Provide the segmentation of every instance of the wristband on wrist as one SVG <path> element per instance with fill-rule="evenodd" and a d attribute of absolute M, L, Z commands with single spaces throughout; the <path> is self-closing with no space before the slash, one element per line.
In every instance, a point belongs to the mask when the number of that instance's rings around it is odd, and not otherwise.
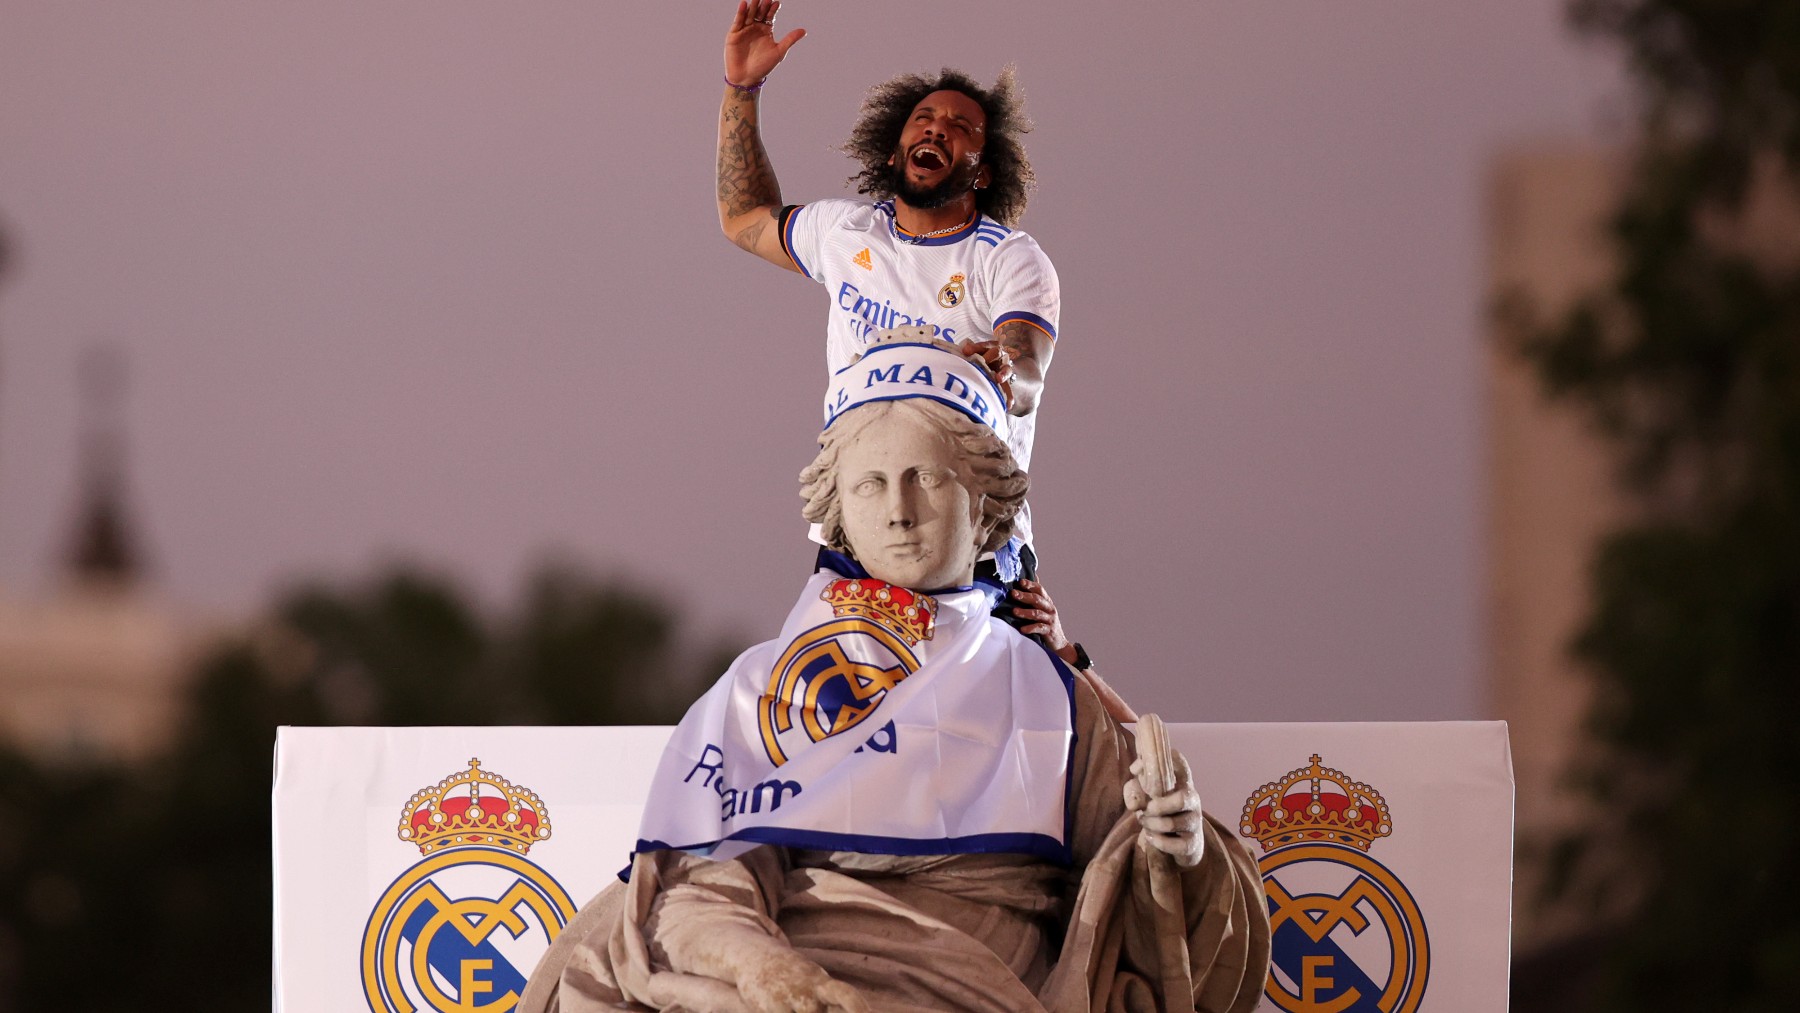
<path fill-rule="evenodd" d="M 1085 671 L 1091 669 L 1093 665 L 1093 661 L 1080 643 L 1072 643 L 1077 657 L 1073 666 L 1076 670 Z"/>
<path fill-rule="evenodd" d="M 766 77 L 751 85 L 740 85 L 730 80 L 728 76 L 724 78 L 724 83 L 733 89 L 744 94 L 755 94 L 759 92 L 767 82 Z"/>

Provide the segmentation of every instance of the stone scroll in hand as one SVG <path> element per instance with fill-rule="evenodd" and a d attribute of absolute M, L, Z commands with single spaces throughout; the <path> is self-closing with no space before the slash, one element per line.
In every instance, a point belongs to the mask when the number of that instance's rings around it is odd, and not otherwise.
<path fill-rule="evenodd" d="M 1142 763 L 1142 772 L 1139 778 L 1140 784 L 1150 798 L 1158 798 L 1175 790 L 1177 779 L 1174 755 L 1164 722 L 1154 712 L 1140 715 L 1136 727 L 1136 742 L 1138 755 Z"/>

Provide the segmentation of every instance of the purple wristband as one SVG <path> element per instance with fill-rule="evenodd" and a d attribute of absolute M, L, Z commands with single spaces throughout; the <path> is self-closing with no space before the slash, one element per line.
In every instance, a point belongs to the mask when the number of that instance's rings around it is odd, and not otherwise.
<path fill-rule="evenodd" d="M 731 81 L 729 77 L 725 77 L 723 82 L 733 89 L 741 93 L 748 94 L 755 94 L 759 92 L 767 82 L 766 77 L 753 85 L 747 86 L 739 85 Z"/>

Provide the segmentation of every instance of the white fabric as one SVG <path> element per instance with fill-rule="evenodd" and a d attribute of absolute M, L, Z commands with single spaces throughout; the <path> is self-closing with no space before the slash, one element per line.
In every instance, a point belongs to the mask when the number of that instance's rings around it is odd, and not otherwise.
<path fill-rule="evenodd" d="M 906 643 L 918 631 L 840 603 L 899 590 L 866 578 L 847 578 L 824 569 L 810 579 L 778 638 L 747 650 L 683 719 L 658 765 L 640 832 L 640 848 L 673 847 L 724 859 L 762 843 L 885 854 L 946 854 L 1003 851 L 1066 859 L 1066 793 L 1073 724 L 1069 684 L 1042 648 L 991 616 L 988 592 L 975 589 L 933 595 L 937 612 L 931 636 Z M 823 599 L 827 590 L 839 593 L 838 603 Z"/>
<path fill-rule="evenodd" d="M 796 266 L 827 289 L 830 301 L 826 343 L 828 376 L 836 373 L 865 351 L 877 331 L 900 325 L 923 324 L 934 328 L 933 337 L 948 341 L 992 339 L 997 322 L 1020 313 L 1055 337 L 1060 324 L 1060 289 L 1054 266 L 1031 236 L 981 215 L 964 232 L 914 243 L 903 240 L 894 228 L 891 202 L 874 203 L 859 199 L 826 199 L 803 205 L 790 216 L 782 239 Z M 1006 441 L 1021 469 L 1030 470 L 1036 418 L 1035 413 L 1014 418 Z M 1015 533 L 1024 544 L 1033 544 L 1028 508 L 1015 521 Z M 959 275 L 962 294 L 948 307 L 940 298 Z"/>

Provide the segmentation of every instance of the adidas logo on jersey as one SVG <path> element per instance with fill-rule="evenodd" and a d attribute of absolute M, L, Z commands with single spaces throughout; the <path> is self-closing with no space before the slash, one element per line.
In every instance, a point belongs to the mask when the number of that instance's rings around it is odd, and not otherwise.
<path fill-rule="evenodd" d="M 853 262 L 858 266 L 866 270 L 872 271 L 873 267 L 870 249 L 866 247 L 853 258 Z"/>

